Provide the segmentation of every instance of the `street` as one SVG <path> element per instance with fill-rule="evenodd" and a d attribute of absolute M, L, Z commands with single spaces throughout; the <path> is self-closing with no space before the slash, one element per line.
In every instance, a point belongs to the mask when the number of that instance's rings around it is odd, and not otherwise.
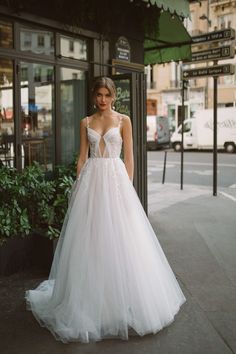
<path fill-rule="evenodd" d="M 213 181 L 213 152 L 192 152 L 186 151 L 184 154 L 184 185 L 192 185 L 212 187 Z M 218 187 L 229 188 L 236 188 L 236 154 L 229 154 L 221 152 L 218 155 L 218 171 L 217 175 L 218 183 Z M 161 183 L 163 174 L 164 156 L 165 152 L 162 150 L 157 151 L 148 151 L 148 179 L 149 183 Z M 180 184 L 180 175 L 181 153 L 174 152 L 173 150 L 168 150 L 167 153 L 166 167 L 165 182 L 168 183 Z"/>

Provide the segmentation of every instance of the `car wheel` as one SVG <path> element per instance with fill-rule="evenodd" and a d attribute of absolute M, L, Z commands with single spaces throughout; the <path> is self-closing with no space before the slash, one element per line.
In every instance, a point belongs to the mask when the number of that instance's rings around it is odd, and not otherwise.
<path fill-rule="evenodd" d="M 235 145 L 232 141 L 232 143 L 229 143 L 225 144 L 225 150 L 227 153 L 231 153 L 235 152 Z"/>
<path fill-rule="evenodd" d="M 182 144 L 180 142 L 176 142 L 174 145 L 174 150 L 177 152 L 181 151 L 182 147 Z"/>

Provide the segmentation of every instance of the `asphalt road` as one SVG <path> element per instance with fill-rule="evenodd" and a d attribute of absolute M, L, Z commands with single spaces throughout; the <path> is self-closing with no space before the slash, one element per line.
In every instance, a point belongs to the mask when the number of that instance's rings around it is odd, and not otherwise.
<path fill-rule="evenodd" d="M 189 185 L 187 184 L 202 186 L 207 186 L 211 187 L 213 184 L 213 154 L 210 152 L 188 152 L 190 151 L 184 153 L 184 180 L 183 178 L 184 185 Z M 217 187 L 232 188 L 236 188 L 236 154 L 218 153 L 217 183 Z M 165 153 L 162 149 L 161 151 L 152 151 L 148 152 L 148 181 L 151 183 L 161 183 L 163 174 L 164 158 Z M 165 182 L 178 184 L 180 181 L 181 154 L 173 151 L 172 149 L 167 151 L 166 167 Z"/>

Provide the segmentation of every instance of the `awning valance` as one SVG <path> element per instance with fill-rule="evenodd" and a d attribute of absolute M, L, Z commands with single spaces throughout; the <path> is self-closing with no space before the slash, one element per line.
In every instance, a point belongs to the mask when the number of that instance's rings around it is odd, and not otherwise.
<path fill-rule="evenodd" d="M 168 11 L 172 14 L 175 13 L 180 16 L 183 17 L 188 17 L 190 16 L 189 5 L 189 1 L 187 0 L 144 0 L 143 1 L 152 4 L 150 5 L 155 5 L 160 8 L 161 8 L 166 11 Z"/>
<path fill-rule="evenodd" d="M 176 15 L 173 16 L 169 11 L 164 11 L 160 13 L 157 33 L 150 38 L 147 34 L 144 44 L 144 48 L 145 54 L 144 61 L 145 65 L 163 63 L 173 61 L 191 61 L 191 37 L 184 26 L 184 25 L 180 18 Z M 185 1 L 177 1 L 174 3 L 183 2 L 187 2 Z M 165 2 L 156 0 L 159 3 Z M 175 2 L 170 0 L 165 3 L 171 2 Z"/>

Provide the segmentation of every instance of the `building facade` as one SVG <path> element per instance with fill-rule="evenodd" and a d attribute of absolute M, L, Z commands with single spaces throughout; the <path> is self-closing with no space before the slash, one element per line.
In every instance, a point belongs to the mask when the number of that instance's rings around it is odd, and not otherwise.
<path fill-rule="evenodd" d="M 112 8 L 106 7 L 101 14 L 94 1 L 79 1 L 75 4 L 69 0 L 68 5 L 63 8 L 47 5 L 43 0 L 41 6 L 35 6 L 35 2 L 22 1 L 16 2 L 5 2 L 5 6 L 0 6 L 0 164 L 21 170 L 36 160 L 50 174 L 56 165 L 72 163 L 79 151 L 80 120 L 94 111 L 90 93 L 93 81 L 97 76 L 108 75 L 113 77 L 117 86 L 117 111 L 128 115 L 132 118 L 135 146 L 135 186 L 144 205 L 146 196 L 145 171 L 144 127 L 142 118 L 145 113 L 144 49 L 143 51 L 144 32 L 140 18 L 143 14 L 139 7 L 128 1 L 122 0 L 123 7 L 119 4 Z M 130 19 L 131 10 L 134 15 L 131 24 Z"/>
<path fill-rule="evenodd" d="M 183 69 L 202 67 L 213 64 L 212 62 L 198 63 L 199 64 L 169 62 L 171 63 L 163 65 L 146 66 L 148 88 L 147 93 L 148 100 L 151 100 L 153 105 L 156 105 L 157 114 L 169 117 L 170 126 L 172 131 L 181 123 L 181 108 L 182 104 L 181 87 L 181 73 Z M 200 1 L 194 1 L 190 3 L 190 8 L 191 18 L 185 20 L 185 25 L 189 33 L 194 36 L 208 32 L 229 28 L 236 29 L 236 1 L 218 0 L 204 0 Z M 197 110 L 213 107 L 213 78 L 198 78 L 189 80 L 189 84 L 185 104 L 185 117 L 192 117 Z M 218 79 L 218 106 L 223 107 L 236 106 L 236 75 L 220 76 Z M 216 44 L 206 45 L 196 45 L 192 46 L 192 51 L 200 51 Z M 236 64 L 236 59 L 234 58 L 218 62 L 220 64 L 229 63 Z M 218 45 L 224 45 L 229 44 L 227 41 Z M 235 49 L 235 42 L 233 42 L 234 47 Z"/>

